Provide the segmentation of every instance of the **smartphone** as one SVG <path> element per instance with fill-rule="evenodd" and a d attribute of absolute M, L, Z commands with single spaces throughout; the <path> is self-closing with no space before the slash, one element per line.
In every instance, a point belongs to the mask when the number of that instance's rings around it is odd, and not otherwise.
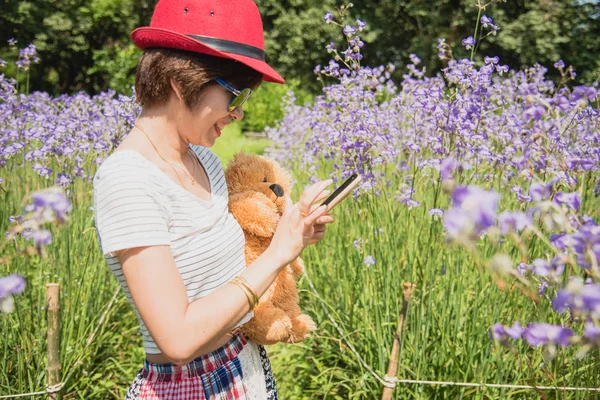
<path fill-rule="evenodd" d="M 360 175 L 354 173 L 339 186 L 327 199 L 323 201 L 320 205 L 327 205 L 330 210 L 338 204 L 345 198 L 359 185 L 362 180 Z"/>

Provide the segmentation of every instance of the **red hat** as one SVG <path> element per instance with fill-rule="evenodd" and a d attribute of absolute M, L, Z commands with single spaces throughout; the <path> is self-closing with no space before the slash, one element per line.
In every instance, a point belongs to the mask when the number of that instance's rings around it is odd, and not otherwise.
<path fill-rule="evenodd" d="M 258 8 L 253 0 L 159 0 L 154 10 L 150 26 L 136 29 L 130 34 L 136 46 L 143 50 L 154 47 L 171 48 L 200 53 L 236 60 L 263 74 L 263 80 L 271 82 L 284 83 L 284 79 L 265 62 L 263 26 Z"/>

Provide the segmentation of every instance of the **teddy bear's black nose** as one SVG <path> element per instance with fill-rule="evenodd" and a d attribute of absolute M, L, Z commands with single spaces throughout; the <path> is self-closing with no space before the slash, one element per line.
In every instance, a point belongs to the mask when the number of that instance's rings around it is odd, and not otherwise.
<path fill-rule="evenodd" d="M 284 191 L 282 187 L 280 185 L 276 184 L 273 184 L 268 187 L 275 193 L 275 194 L 277 197 L 281 197 L 284 195 Z"/>

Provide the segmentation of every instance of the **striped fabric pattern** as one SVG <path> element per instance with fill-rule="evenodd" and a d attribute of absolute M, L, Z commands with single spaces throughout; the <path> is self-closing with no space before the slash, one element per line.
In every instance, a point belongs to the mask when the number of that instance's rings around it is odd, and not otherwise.
<path fill-rule="evenodd" d="M 222 347 L 206 355 L 199 357 L 185 366 L 177 366 L 173 364 L 153 364 L 146 361 L 144 367 L 138 374 L 133 384 L 130 388 L 125 398 L 127 400 L 179 400 L 228 399 L 244 399 L 246 394 L 243 382 L 243 373 L 237 356 L 247 343 L 247 339 L 240 333 L 232 338 L 229 342 Z"/>
<path fill-rule="evenodd" d="M 223 171 L 219 158 L 207 148 L 192 145 L 189 152 L 197 156 L 208 175 L 212 198 L 208 201 L 201 199 L 176 184 L 156 166 L 139 153 L 132 150 L 121 150 L 110 155 L 99 168 L 94 178 L 94 206 L 96 226 L 101 247 L 110 268 L 120 283 L 125 294 L 139 319 L 145 351 L 149 354 L 161 353 L 151 337 L 134 304 L 122 272 L 122 268 L 114 252 L 133 247 L 157 245 L 170 245 L 176 265 L 185 285 L 190 302 L 205 296 L 230 281 L 244 270 L 245 264 L 243 231 L 228 210 L 228 193 Z M 250 311 L 238 325 L 245 323 L 254 315 Z"/>

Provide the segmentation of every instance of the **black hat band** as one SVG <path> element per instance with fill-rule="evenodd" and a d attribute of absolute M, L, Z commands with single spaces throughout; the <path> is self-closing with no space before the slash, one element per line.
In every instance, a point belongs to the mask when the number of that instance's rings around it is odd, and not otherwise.
<path fill-rule="evenodd" d="M 196 35 L 185 35 L 215 49 L 224 52 L 236 54 L 253 58 L 261 61 L 265 61 L 265 52 L 257 47 L 227 40 L 204 36 Z"/>

